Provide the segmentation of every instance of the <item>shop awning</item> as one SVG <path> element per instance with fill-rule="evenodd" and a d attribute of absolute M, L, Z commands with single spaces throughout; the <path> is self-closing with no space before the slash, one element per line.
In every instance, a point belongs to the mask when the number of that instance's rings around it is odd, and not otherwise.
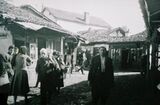
<path fill-rule="evenodd" d="M 34 24 L 35 23 L 23 22 L 14 22 L 17 24 L 26 29 L 30 29 L 35 31 L 48 30 L 52 31 L 56 32 L 54 31 L 58 32 L 70 35 L 74 34 L 72 33 L 70 33 L 70 32 L 63 29 L 59 29 L 46 26 L 42 25 Z"/>
<path fill-rule="evenodd" d="M 56 32 L 57 32 L 57 35 L 63 35 L 68 37 L 66 38 L 72 39 L 72 41 L 75 40 L 73 41 L 77 41 L 77 39 L 75 35 L 74 34 L 74 33 L 67 31 L 67 30 L 55 28 L 42 25 L 40 25 L 28 22 L 20 22 L 14 21 L 14 23 L 25 29 L 28 29 L 33 30 L 37 32 L 44 33 L 48 32 L 48 33 L 52 34 Z"/>
<path fill-rule="evenodd" d="M 35 30 L 36 31 L 44 27 L 45 26 L 34 24 L 35 23 L 22 22 L 14 22 L 20 25 L 25 28 Z"/>

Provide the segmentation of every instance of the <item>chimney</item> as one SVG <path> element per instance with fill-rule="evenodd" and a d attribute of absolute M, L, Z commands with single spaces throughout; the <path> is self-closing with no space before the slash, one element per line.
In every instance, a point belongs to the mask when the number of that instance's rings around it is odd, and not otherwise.
<path fill-rule="evenodd" d="M 86 24 L 89 24 L 89 12 L 84 12 L 84 20 Z"/>

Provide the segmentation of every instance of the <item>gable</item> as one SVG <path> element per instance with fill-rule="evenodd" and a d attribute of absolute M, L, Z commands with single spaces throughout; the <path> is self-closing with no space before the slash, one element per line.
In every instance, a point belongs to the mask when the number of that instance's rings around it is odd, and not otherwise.
<path fill-rule="evenodd" d="M 40 17 L 48 21 L 52 21 L 51 22 L 53 21 L 51 20 L 44 15 L 38 11 L 33 7 L 30 5 L 24 5 L 19 8 L 21 8 L 30 12 L 38 17 Z"/>

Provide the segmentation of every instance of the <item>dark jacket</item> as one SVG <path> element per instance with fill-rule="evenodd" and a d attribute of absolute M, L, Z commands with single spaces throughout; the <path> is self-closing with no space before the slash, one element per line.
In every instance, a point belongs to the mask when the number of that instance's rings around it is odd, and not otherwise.
<path fill-rule="evenodd" d="M 98 90 L 105 91 L 103 90 L 109 89 L 113 86 L 114 82 L 113 67 L 111 58 L 110 58 L 106 56 L 105 61 L 105 72 L 101 72 L 101 62 L 100 55 L 98 55 L 94 57 L 93 58 L 91 62 L 91 65 L 88 77 L 88 79 L 92 88 L 94 88 Z"/>
<path fill-rule="evenodd" d="M 52 62 L 49 58 L 44 58 L 42 57 L 38 59 L 36 67 L 36 72 L 39 76 L 40 81 L 41 81 L 46 78 L 47 75 L 54 71 L 55 67 L 54 62 L 53 64 L 53 60 Z"/>
<path fill-rule="evenodd" d="M 11 72 L 7 70 L 9 69 L 7 68 L 9 63 L 7 62 L 7 58 L 5 54 L 0 54 L 0 77 L 4 77 L 5 74 L 9 75 L 8 74 L 8 72 Z M 0 93 L 9 93 L 10 88 L 10 84 L 9 86 L 10 83 L 9 83 L 8 79 L 9 80 L 9 78 L 5 78 L 6 81 L 8 81 L 8 82 L 8 83 L 4 84 L 5 85 L 0 86 Z M 1 79 L 0 82 L 2 82 Z M 6 79 L 7 79 L 7 80 L 6 80 Z"/>
<path fill-rule="evenodd" d="M 41 81 L 45 78 L 46 74 L 46 72 L 49 68 L 49 63 L 48 58 L 44 58 L 42 57 L 38 59 L 36 67 L 36 72 L 39 76 L 40 81 Z"/>
<path fill-rule="evenodd" d="M 14 72 L 12 68 L 12 65 L 11 65 L 11 59 L 13 59 L 11 58 L 11 55 L 8 54 L 0 54 L 0 62 L 1 62 L 0 67 L 1 70 L 0 70 L 0 75 L 2 73 L 2 71 L 4 71 L 5 70 L 7 73 L 9 77 L 9 79 L 12 79 L 12 76 L 13 76 Z M 11 78 L 10 77 L 11 77 Z M 11 80 L 10 81 L 11 81 Z"/>

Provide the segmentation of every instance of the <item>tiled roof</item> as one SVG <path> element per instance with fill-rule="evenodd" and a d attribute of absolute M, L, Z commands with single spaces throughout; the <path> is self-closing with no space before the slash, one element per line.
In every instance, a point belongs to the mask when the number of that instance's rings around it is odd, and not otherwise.
<path fill-rule="evenodd" d="M 145 41 L 147 38 L 147 32 L 145 31 L 134 35 L 126 36 L 111 36 L 111 33 L 116 32 L 116 29 L 118 30 L 118 28 L 115 29 L 112 30 L 114 31 L 108 30 L 91 30 L 87 32 L 88 31 L 82 32 L 78 32 L 82 35 L 80 36 L 83 37 L 89 41 L 90 42 L 105 42 L 110 43 L 125 42 L 132 42 Z"/>
<path fill-rule="evenodd" d="M 111 30 L 107 30 L 101 29 L 102 30 L 98 29 L 100 30 L 95 30 L 90 29 L 90 30 L 77 32 L 81 35 L 80 36 L 86 39 L 90 42 L 93 42 L 102 38 L 103 38 L 111 32 Z"/>
<path fill-rule="evenodd" d="M 108 36 L 102 39 L 96 40 L 98 42 L 104 42 L 113 43 L 126 42 L 142 42 L 147 40 L 147 32 L 145 31 L 134 35 L 119 37 L 114 37 Z"/>
<path fill-rule="evenodd" d="M 15 5 L 10 4 L 3 0 L 0 0 L 0 14 L 1 14 L 5 17 L 10 18 L 14 21 L 20 21 L 25 22 L 32 23 L 36 24 L 41 25 L 52 28 L 54 30 L 66 33 L 68 33 L 68 31 L 67 31 L 62 28 L 58 24 L 51 22 L 50 22 L 46 19 L 42 17 L 40 17 L 35 14 L 29 10 L 14 6 Z"/>
<path fill-rule="evenodd" d="M 48 10 L 52 15 L 53 16 L 58 19 L 69 21 L 83 24 L 86 24 L 84 20 L 84 14 L 77 14 L 79 13 L 70 12 L 62 10 L 54 9 L 55 8 L 51 8 L 45 7 L 47 8 L 44 8 L 43 12 L 46 10 Z M 103 27 L 110 28 L 111 26 L 102 19 L 97 17 L 91 16 L 89 16 L 89 21 L 88 25 L 98 26 Z"/>

